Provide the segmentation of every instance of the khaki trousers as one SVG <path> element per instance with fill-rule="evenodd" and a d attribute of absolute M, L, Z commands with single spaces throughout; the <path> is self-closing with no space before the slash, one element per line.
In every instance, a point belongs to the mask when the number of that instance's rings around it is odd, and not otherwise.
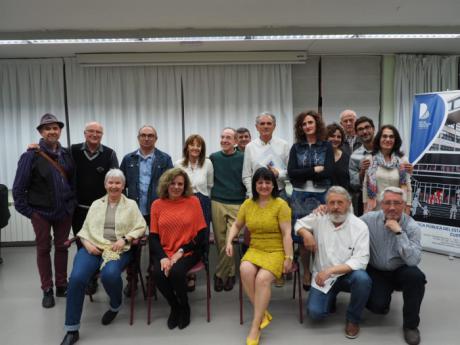
<path fill-rule="evenodd" d="M 215 241 L 218 257 L 218 261 L 216 269 L 216 276 L 223 279 L 225 281 L 228 276 L 235 276 L 235 263 L 233 257 L 228 257 L 225 251 L 227 234 L 236 218 L 240 205 L 230 204 L 226 204 L 212 200 L 211 203 L 212 222 Z"/>

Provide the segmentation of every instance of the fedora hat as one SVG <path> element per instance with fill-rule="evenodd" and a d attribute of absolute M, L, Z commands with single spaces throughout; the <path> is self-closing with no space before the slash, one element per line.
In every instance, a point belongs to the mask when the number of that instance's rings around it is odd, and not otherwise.
<path fill-rule="evenodd" d="M 58 125 L 61 129 L 64 127 L 64 123 L 57 120 L 57 119 L 53 114 L 47 113 L 41 117 L 40 124 L 35 128 L 38 130 L 40 130 L 42 126 L 53 123 L 57 123 Z"/>

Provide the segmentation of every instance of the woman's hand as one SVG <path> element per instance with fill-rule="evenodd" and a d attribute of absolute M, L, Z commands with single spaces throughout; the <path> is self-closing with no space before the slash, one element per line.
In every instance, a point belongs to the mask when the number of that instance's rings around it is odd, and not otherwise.
<path fill-rule="evenodd" d="M 125 240 L 123 239 L 118 239 L 112 246 L 112 250 L 116 252 L 118 252 L 122 251 L 125 245 Z"/>
<path fill-rule="evenodd" d="M 164 258 L 160 260 L 161 271 L 163 271 L 166 277 L 169 275 L 169 272 L 172 266 L 172 263 L 170 259 L 168 258 Z"/>
<path fill-rule="evenodd" d="M 312 236 L 310 232 L 306 232 L 307 236 L 303 236 L 303 243 L 305 248 L 309 251 L 313 253 L 315 253 L 317 250 L 317 245 L 313 235 Z"/>
<path fill-rule="evenodd" d="M 284 261 L 283 268 L 283 273 L 285 273 L 286 274 L 291 272 L 292 270 L 292 260 L 290 258 L 286 258 Z"/>
<path fill-rule="evenodd" d="M 324 166 L 320 165 L 314 167 L 314 172 L 316 173 L 320 173 L 324 171 Z"/>
<path fill-rule="evenodd" d="M 225 248 L 226 254 L 227 256 L 232 257 L 233 255 L 233 245 L 231 242 L 226 244 L 226 250 Z"/>
<path fill-rule="evenodd" d="M 184 253 L 183 251 L 177 251 L 171 258 L 171 265 L 173 265 L 183 257 Z"/>
<path fill-rule="evenodd" d="M 81 240 L 82 243 L 85 248 L 91 255 L 98 256 L 102 255 L 102 251 L 96 246 L 89 241 L 87 240 Z"/>

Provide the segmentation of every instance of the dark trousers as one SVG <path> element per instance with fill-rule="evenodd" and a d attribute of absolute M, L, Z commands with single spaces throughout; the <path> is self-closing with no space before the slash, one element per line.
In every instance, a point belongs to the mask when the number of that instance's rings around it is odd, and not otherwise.
<path fill-rule="evenodd" d="M 53 230 L 53 235 L 55 251 L 54 256 L 55 282 L 57 287 L 67 286 L 67 272 L 68 248 L 64 243 L 68 238 L 70 231 L 72 217 L 68 216 L 62 219 L 54 221 L 50 221 L 35 213 L 32 216 L 31 221 L 36 237 L 37 262 L 41 283 L 41 288 L 45 290 L 53 287 L 53 280 L 51 258 L 51 245 L 52 247 L 51 227 Z"/>
<path fill-rule="evenodd" d="M 382 314 L 386 314 L 389 310 L 393 290 L 402 291 L 403 297 L 403 328 L 414 329 L 418 327 L 420 320 L 419 316 L 420 308 L 424 296 L 426 280 L 424 273 L 417 266 L 402 266 L 393 271 L 380 271 L 369 265 L 368 264 L 367 271 L 373 282 L 371 291 L 367 305 L 368 309 L 375 313 Z"/>
<path fill-rule="evenodd" d="M 199 261 L 200 257 L 197 253 L 192 255 L 183 257 L 173 265 L 167 278 L 161 268 L 160 261 L 154 258 L 153 267 L 153 278 L 158 288 L 169 304 L 172 308 L 185 307 L 188 305 L 187 289 L 186 276 L 187 272 Z"/>

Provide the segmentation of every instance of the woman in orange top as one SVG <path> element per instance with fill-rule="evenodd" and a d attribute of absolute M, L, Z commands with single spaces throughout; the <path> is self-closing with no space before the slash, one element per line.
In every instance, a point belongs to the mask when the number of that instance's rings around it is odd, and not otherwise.
<path fill-rule="evenodd" d="M 206 236 L 206 224 L 198 198 L 193 195 L 191 184 L 186 172 L 180 168 L 175 168 L 167 171 L 162 175 L 159 182 L 158 193 L 159 198 L 152 203 L 151 210 L 150 259 L 153 264 L 153 277 L 158 288 L 170 305 L 171 309 L 167 324 L 171 330 L 177 326 L 181 329 L 187 327 L 190 322 L 190 309 L 187 296 L 186 274 L 200 259 Z"/>

